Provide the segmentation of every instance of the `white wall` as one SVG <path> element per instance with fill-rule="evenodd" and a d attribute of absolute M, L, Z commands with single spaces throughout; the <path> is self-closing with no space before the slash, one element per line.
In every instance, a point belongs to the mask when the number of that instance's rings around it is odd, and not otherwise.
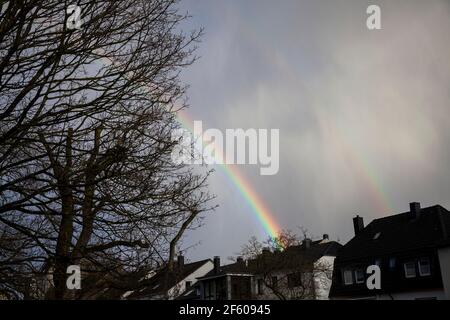
<path fill-rule="evenodd" d="M 289 299 L 290 291 L 287 286 L 287 275 L 291 272 L 282 271 L 278 271 L 270 274 L 265 280 L 267 281 L 271 281 L 271 277 L 276 276 L 278 280 L 278 292 L 282 294 Z M 255 276 L 253 280 L 255 298 L 258 300 L 279 300 L 279 297 L 269 288 L 263 283 L 263 294 L 258 293 L 258 280 L 264 278 L 260 276 Z"/>
<path fill-rule="evenodd" d="M 315 292 L 317 300 L 328 300 L 329 292 L 331 287 L 333 270 L 335 257 L 333 256 L 324 256 L 315 262 L 315 270 L 320 270 L 314 274 L 314 278 Z M 328 269 L 328 273 L 324 272 Z"/>
<path fill-rule="evenodd" d="M 450 300 L 450 248 L 443 248 L 438 251 L 441 272 L 443 284 L 444 286 L 445 296 L 446 300 Z"/>
<path fill-rule="evenodd" d="M 181 281 L 175 286 L 169 290 L 169 296 L 171 300 L 176 298 L 186 290 L 186 282 L 190 281 L 192 286 L 193 285 L 198 281 L 197 278 L 202 277 L 204 276 L 214 268 L 214 265 L 212 261 L 207 261 L 203 266 L 196 270 L 184 279 Z"/>
<path fill-rule="evenodd" d="M 311 291 L 310 293 L 303 293 L 304 299 L 307 299 L 308 296 L 314 297 L 318 300 L 328 300 L 329 291 L 331 287 L 334 262 L 335 257 L 329 256 L 324 256 L 315 262 L 314 267 L 315 270 L 314 275 L 314 279 L 311 279 L 311 273 L 303 273 L 304 283 L 310 283 Z M 270 275 L 267 280 L 270 281 L 270 276 L 277 276 L 278 280 L 279 291 L 287 298 L 293 298 L 297 290 L 294 288 L 289 290 L 287 283 L 287 275 L 291 273 L 300 271 L 293 269 L 295 270 L 275 272 Z M 264 294 L 260 295 L 257 294 L 257 281 L 262 277 L 255 276 L 254 282 L 256 297 L 259 300 L 278 300 L 279 298 L 273 293 L 271 289 L 264 286 L 263 287 Z"/>

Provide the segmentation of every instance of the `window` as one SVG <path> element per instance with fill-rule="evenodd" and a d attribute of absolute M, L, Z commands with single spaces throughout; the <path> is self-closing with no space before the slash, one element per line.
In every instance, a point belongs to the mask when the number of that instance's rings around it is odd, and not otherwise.
<path fill-rule="evenodd" d="M 261 295 L 264 293 L 263 290 L 263 279 L 258 279 L 257 284 L 257 292 L 260 296 Z"/>
<path fill-rule="evenodd" d="M 391 258 L 389 261 L 389 268 L 391 269 L 395 269 L 396 265 L 396 260 L 395 258 Z"/>
<path fill-rule="evenodd" d="M 204 284 L 204 299 L 207 300 L 213 300 L 215 299 L 214 295 L 213 286 L 213 282 L 211 281 L 209 281 Z"/>
<path fill-rule="evenodd" d="M 419 272 L 420 276 L 429 276 L 431 275 L 431 271 L 430 260 L 427 258 L 423 258 L 419 260 L 418 264 L 419 268 Z"/>
<path fill-rule="evenodd" d="M 240 294 L 239 286 L 237 284 L 233 284 L 232 287 L 232 298 L 233 296 L 235 297 L 239 297 L 241 293 Z"/>
<path fill-rule="evenodd" d="M 415 263 L 413 262 L 408 262 L 404 264 L 405 276 L 407 278 L 412 278 L 416 277 L 416 270 Z"/>
<path fill-rule="evenodd" d="M 186 281 L 186 290 L 190 289 L 192 285 L 192 281 Z"/>
<path fill-rule="evenodd" d="M 272 286 L 273 288 L 277 288 L 278 286 L 278 280 L 277 276 L 273 276 L 272 279 Z"/>
<path fill-rule="evenodd" d="M 345 285 L 352 285 L 353 283 L 353 272 L 350 270 L 344 270 L 343 274 L 344 282 Z"/>
<path fill-rule="evenodd" d="M 288 285 L 289 288 L 293 288 L 298 287 L 302 285 L 302 275 L 300 272 L 296 272 L 296 273 L 289 274 L 287 277 Z"/>
<path fill-rule="evenodd" d="M 359 269 L 355 271 L 355 282 L 358 284 L 364 283 L 365 279 L 364 271 L 361 269 Z"/>
<path fill-rule="evenodd" d="M 214 286 L 214 290 L 215 300 L 226 300 L 228 296 L 228 292 L 229 290 L 231 295 L 232 293 L 233 295 L 232 287 L 228 290 L 227 281 L 227 277 L 223 277 L 214 281 L 213 282 Z"/>

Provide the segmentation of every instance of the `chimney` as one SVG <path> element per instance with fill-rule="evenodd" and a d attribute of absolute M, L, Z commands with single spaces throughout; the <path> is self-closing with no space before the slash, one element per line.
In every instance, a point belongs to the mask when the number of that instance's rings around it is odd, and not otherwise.
<path fill-rule="evenodd" d="M 323 234 L 323 241 L 329 241 L 329 235 L 327 234 Z"/>
<path fill-rule="evenodd" d="M 306 250 L 311 248 L 312 240 L 308 238 L 305 238 L 303 242 L 304 243 L 304 247 Z"/>
<path fill-rule="evenodd" d="M 220 258 L 219 256 L 215 256 L 213 262 L 214 260 L 214 272 L 215 274 L 219 274 L 220 272 Z"/>
<path fill-rule="evenodd" d="M 238 256 L 237 259 L 237 263 L 240 264 L 244 264 L 244 260 L 242 256 Z"/>
<path fill-rule="evenodd" d="M 358 215 L 354 218 L 353 217 L 353 222 L 355 235 L 358 235 L 364 228 L 364 222 L 363 218 Z"/>
<path fill-rule="evenodd" d="M 264 247 L 262 250 L 262 255 L 265 256 L 270 254 L 271 252 L 270 248 L 268 247 Z"/>
<path fill-rule="evenodd" d="M 420 216 L 421 208 L 421 204 L 418 202 L 412 202 L 414 203 L 410 203 L 410 209 L 409 216 L 411 219 L 415 219 L 419 217 Z"/>
<path fill-rule="evenodd" d="M 179 268 L 182 268 L 184 265 L 184 261 L 185 263 L 184 257 L 183 255 L 179 255 L 177 259 L 177 263 Z"/>

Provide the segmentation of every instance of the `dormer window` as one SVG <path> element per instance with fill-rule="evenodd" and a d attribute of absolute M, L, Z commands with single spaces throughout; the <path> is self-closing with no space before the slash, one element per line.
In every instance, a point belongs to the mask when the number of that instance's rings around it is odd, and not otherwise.
<path fill-rule="evenodd" d="M 431 271 L 430 260 L 427 258 L 422 258 L 421 260 L 420 258 L 418 264 L 419 268 L 419 272 L 420 276 L 429 276 L 431 275 Z"/>
<path fill-rule="evenodd" d="M 352 270 L 344 270 L 343 274 L 344 282 L 345 285 L 352 285 L 353 283 L 353 274 Z"/>
<path fill-rule="evenodd" d="M 413 262 L 408 262 L 404 264 L 405 277 L 408 278 L 414 278 L 417 276 L 416 271 L 416 264 Z"/>

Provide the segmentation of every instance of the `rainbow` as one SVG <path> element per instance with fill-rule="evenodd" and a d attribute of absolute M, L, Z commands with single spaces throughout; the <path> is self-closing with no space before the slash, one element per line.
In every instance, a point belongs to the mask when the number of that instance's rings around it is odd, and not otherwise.
<path fill-rule="evenodd" d="M 273 214 L 266 203 L 261 199 L 248 180 L 243 176 L 235 165 L 225 164 L 218 164 L 217 166 L 220 170 L 233 184 L 237 189 L 252 211 L 254 215 L 258 220 L 265 231 L 272 239 L 276 239 L 280 233 L 281 229 L 275 220 Z M 182 126 L 192 134 L 193 134 L 193 124 L 194 122 L 183 110 L 179 110 L 176 115 L 179 122 Z M 216 157 L 224 159 L 223 155 L 219 154 Z M 220 152 L 220 150 L 213 150 L 216 152 Z"/>
<path fill-rule="evenodd" d="M 274 218 L 274 215 L 269 208 L 259 196 L 248 181 L 238 170 L 235 165 L 219 164 L 218 167 L 221 171 L 234 185 L 245 200 L 260 223 L 266 232 L 272 239 L 276 240 L 281 230 Z M 180 109 L 174 113 L 182 127 L 187 130 L 193 135 L 193 125 L 194 121 L 190 119 L 187 113 Z M 101 60 L 107 64 L 114 67 L 117 62 L 112 58 L 103 57 Z M 103 53 L 103 49 L 98 49 L 99 53 Z M 151 91 L 150 87 L 147 88 Z"/>
<path fill-rule="evenodd" d="M 374 168 L 370 164 L 367 158 L 353 146 L 347 141 L 351 140 L 346 135 L 344 131 L 333 122 L 327 122 L 327 126 L 331 137 L 334 143 L 340 147 L 350 164 L 357 174 L 373 204 L 377 207 L 377 214 L 382 216 L 394 212 L 393 206 L 391 204 L 387 195 L 382 188 L 382 184 L 378 177 Z"/>
<path fill-rule="evenodd" d="M 391 206 L 388 197 L 383 190 L 382 185 L 370 163 L 354 146 L 350 144 L 343 131 L 338 128 L 336 124 L 332 123 L 327 123 L 330 129 L 335 143 L 341 146 L 364 186 L 380 214 L 386 214 L 394 211 Z M 243 176 L 235 165 L 219 164 L 217 166 L 220 170 L 233 184 L 246 202 L 265 231 L 272 239 L 276 239 L 282 230 L 275 220 L 274 215 L 267 204 L 262 200 L 248 180 Z M 282 70 L 283 70 L 287 77 L 299 84 L 305 86 L 302 80 L 290 67 L 289 63 L 270 46 L 265 45 L 259 52 L 262 52 Z M 182 127 L 193 134 L 193 121 L 184 110 L 178 110 L 175 114 Z M 242 30 L 252 36 L 250 30 L 245 28 Z M 109 59 L 109 63 L 114 64 L 113 60 Z"/>
<path fill-rule="evenodd" d="M 351 140 L 342 129 L 338 127 L 338 124 L 332 120 L 326 124 L 330 131 L 333 142 L 340 146 L 342 151 L 345 155 L 354 169 L 357 176 L 366 191 L 371 202 L 376 207 L 378 215 L 383 216 L 395 212 L 394 207 L 391 203 L 390 198 L 384 190 L 383 185 L 375 168 L 363 153 L 359 149 L 357 146 L 351 144 Z M 295 72 L 291 65 L 281 53 L 263 41 L 253 41 L 253 45 L 260 45 L 259 52 L 265 55 L 266 59 L 276 65 L 279 69 L 291 83 L 295 83 L 303 88 L 308 89 L 308 84 Z M 248 41 L 258 39 L 258 35 L 250 28 L 242 28 L 240 32 L 246 34 Z M 319 109 L 318 114 L 318 118 L 328 119 L 329 117 L 322 117 Z"/>

